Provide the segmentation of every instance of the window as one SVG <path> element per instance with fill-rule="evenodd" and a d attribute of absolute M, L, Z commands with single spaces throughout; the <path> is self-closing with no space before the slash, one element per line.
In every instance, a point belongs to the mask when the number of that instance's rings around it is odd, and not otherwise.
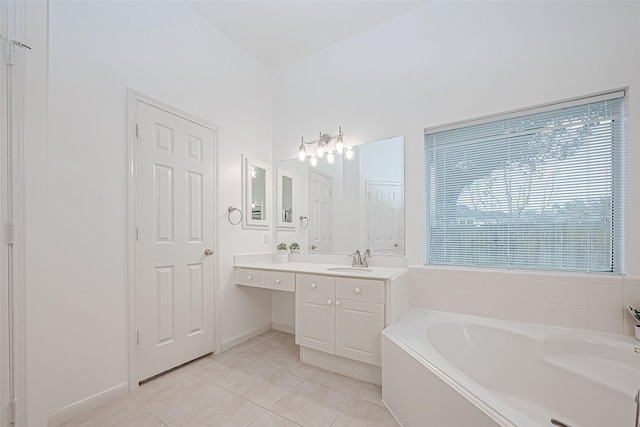
<path fill-rule="evenodd" d="M 623 147 L 622 104 L 624 92 L 616 92 L 580 100 L 457 125 L 425 130 L 426 248 L 426 264 L 598 272 L 622 272 L 623 184 Z"/>

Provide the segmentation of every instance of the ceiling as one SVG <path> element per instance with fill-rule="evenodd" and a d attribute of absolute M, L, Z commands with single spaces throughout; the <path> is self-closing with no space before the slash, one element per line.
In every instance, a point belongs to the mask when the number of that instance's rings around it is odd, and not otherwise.
<path fill-rule="evenodd" d="M 188 2 L 192 7 L 225 34 L 267 66 L 279 68 L 305 56 L 312 54 L 375 26 L 386 22 L 426 4 L 427 0 L 279 0 L 193 0 Z"/>

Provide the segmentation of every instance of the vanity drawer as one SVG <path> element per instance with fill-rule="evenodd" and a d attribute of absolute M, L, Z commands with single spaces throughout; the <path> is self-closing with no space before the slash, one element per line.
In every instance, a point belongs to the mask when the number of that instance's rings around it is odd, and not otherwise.
<path fill-rule="evenodd" d="M 357 279 L 340 277 L 336 279 L 336 298 L 379 303 L 385 303 L 384 281 L 378 280 Z"/>
<path fill-rule="evenodd" d="M 250 286 L 257 287 L 264 287 L 264 271 L 260 270 L 240 268 L 236 268 L 236 283 L 240 285 Z"/>
<path fill-rule="evenodd" d="M 277 271 L 264 271 L 264 287 L 266 288 L 286 291 L 295 292 L 295 274 L 293 273 Z"/>
<path fill-rule="evenodd" d="M 335 277 L 302 274 L 296 274 L 296 292 L 301 292 L 325 296 L 333 298 L 335 294 Z"/>

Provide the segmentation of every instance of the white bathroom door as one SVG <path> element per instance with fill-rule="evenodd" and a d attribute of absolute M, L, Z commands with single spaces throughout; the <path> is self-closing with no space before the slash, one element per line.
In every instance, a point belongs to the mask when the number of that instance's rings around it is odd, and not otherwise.
<path fill-rule="evenodd" d="M 399 253 L 404 250 L 404 235 L 403 184 L 396 182 L 367 181 L 367 247 L 375 254 L 392 254 Z"/>
<path fill-rule="evenodd" d="M 138 181 L 137 195 L 138 217 L 137 271 L 138 303 L 138 376 L 140 381 L 211 352 L 214 347 L 214 256 L 212 256 L 214 239 L 214 131 L 169 111 L 137 100 L 137 135 Z"/>
<path fill-rule="evenodd" d="M 310 171 L 309 188 L 309 223 L 308 227 L 309 231 L 309 238 L 310 252 L 330 253 L 332 250 L 332 229 L 331 225 L 332 217 L 332 182 L 331 178 L 314 171 Z"/>

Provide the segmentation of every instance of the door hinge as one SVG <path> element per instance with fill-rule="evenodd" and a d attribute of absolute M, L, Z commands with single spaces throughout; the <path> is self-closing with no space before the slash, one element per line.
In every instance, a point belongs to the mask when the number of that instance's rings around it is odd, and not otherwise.
<path fill-rule="evenodd" d="M 15 223 L 13 222 L 8 222 L 7 225 L 7 242 L 10 246 L 11 245 L 15 244 L 16 238 L 16 230 Z"/>
<path fill-rule="evenodd" d="M 17 416 L 16 411 L 17 413 L 16 406 L 16 399 L 14 399 L 8 402 L 8 415 L 8 423 L 11 424 L 15 424 Z"/>
<path fill-rule="evenodd" d="M 140 334 L 138 330 L 136 333 L 136 342 L 139 346 L 140 340 Z"/>
<path fill-rule="evenodd" d="M 136 136 L 136 138 L 139 138 L 139 126 L 140 125 L 136 124 L 135 132 Z"/>

